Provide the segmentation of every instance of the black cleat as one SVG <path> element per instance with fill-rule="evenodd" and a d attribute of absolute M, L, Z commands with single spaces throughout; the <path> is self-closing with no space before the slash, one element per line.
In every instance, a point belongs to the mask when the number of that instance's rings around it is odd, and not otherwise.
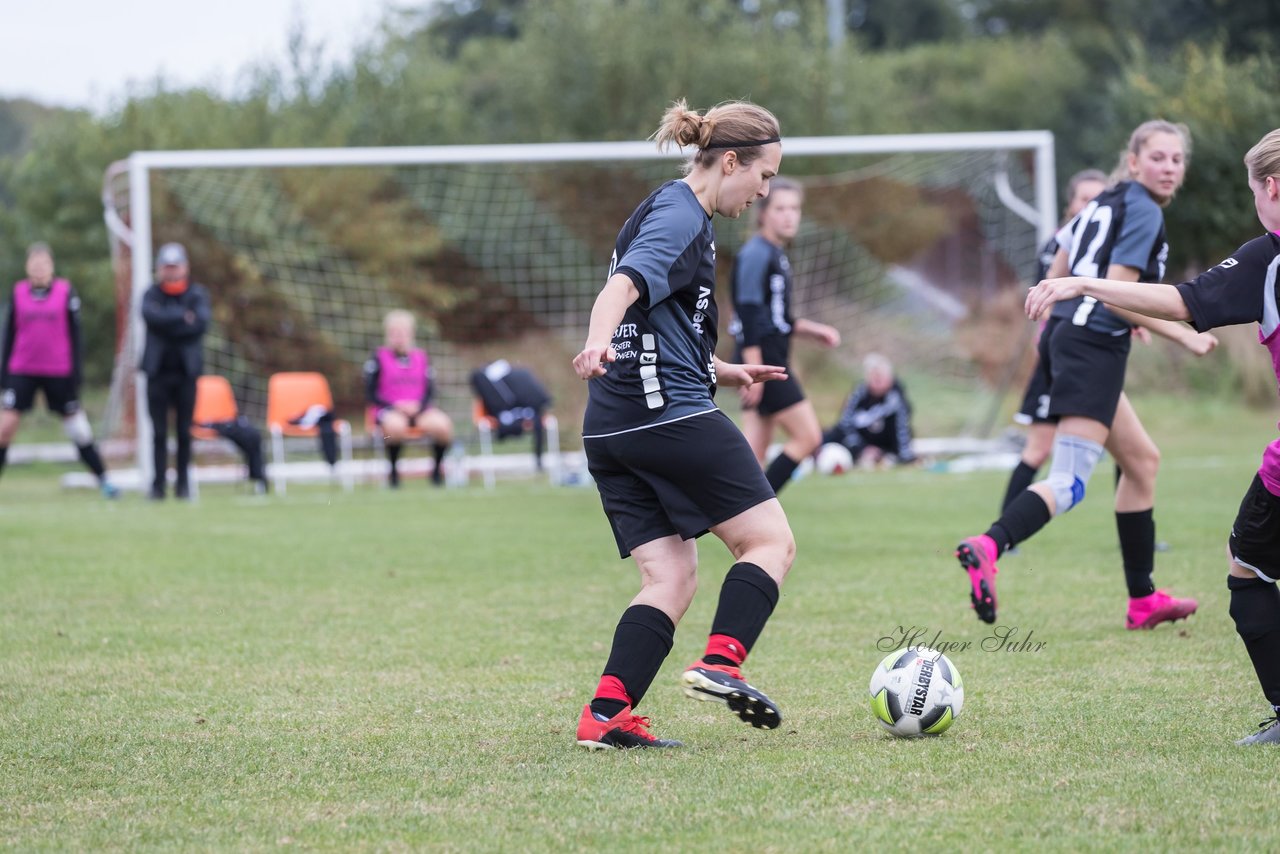
<path fill-rule="evenodd" d="M 757 728 L 772 729 L 778 727 L 782 720 L 781 712 L 769 697 L 743 680 L 739 668 L 726 665 L 708 664 L 700 659 L 683 672 L 681 679 L 685 694 L 694 699 L 723 702 L 742 720 Z"/>

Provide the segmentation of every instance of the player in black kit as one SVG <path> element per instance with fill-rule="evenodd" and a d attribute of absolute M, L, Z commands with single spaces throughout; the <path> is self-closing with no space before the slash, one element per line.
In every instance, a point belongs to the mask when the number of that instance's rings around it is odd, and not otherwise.
<path fill-rule="evenodd" d="M 1199 330 L 1243 323 L 1258 323 L 1258 341 L 1268 349 L 1278 380 L 1280 376 L 1280 304 L 1277 300 L 1277 272 L 1280 268 L 1280 130 L 1270 131 L 1244 157 L 1257 215 L 1268 232 L 1244 244 L 1232 256 L 1192 280 L 1175 286 L 1140 286 L 1129 282 L 1079 278 L 1047 279 L 1027 295 L 1027 314 L 1034 318 L 1061 300 L 1076 301 L 1082 294 L 1148 316 L 1189 321 Z M 1261 464 L 1240 505 L 1228 539 L 1230 614 L 1250 657 L 1272 715 L 1258 731 L 1235 742 L 1239 745 L 1280 744 L 1280 598 L 1275 585 L 1280 576 L 1280 442 L 1277 438 L 1263 451 Z"/>
<path fill-rule="evenodd" d="M 607 280 L 594 305 L 584 349 L 572 360 L 576 374 L 590 383 L 583 435 L 589 470 L 595 480 L 621 556 L 635 559 L 642 587 L 617 624 L 609 657 L 591 702 L 583 708 L 577 730 L 577 744 L 590 748 L 675 747 L 681 743 L 652 736 L 648 719 L 633 713 L 673 645 L 675 627 L 689 606 L 697 584 L 697 537 L 710 530 L 727 545 L 735 561 L 724 580 L 705 655 L 682 673 L 681 681 L 689 697 L 723 702 L 743 720 L 761 728 L 776 728 L 782 719 L 775 703 L 743 680 L 740 667 L 770 617 L 796 549 L 786 517 L 742 433 L 712 402 L 717 384 L 738 387 L 787 378 L 780 366 L 729 364 L 716 358 L 718 310 L 715 299 L 714 213 L 734 218 L 767 193 L 782 160 L 778 122 L 768 110 L 746 102 L 723 103 L 700 115 L 680 100 L 668 109 L 654 137 L 658 144 L 696 147 L 683 179 L 664 183 L 639 205 L 619 233 Z"/>
<path fill-rule="evenodd" d="M 731 279 L 735 313 L 729 328 L 737 340 L 739 362 L 751 364 L 771 364 L 788 368 L 788 380 L 741 387 L 740 396 L 743 408 L 743 430 L 758 460 L 763 464 L 775 427 L 781 427 L 789 440 L 766 469 L 766 477 L 776 493 L 783 488 L 801 461 L 817 450 L 822 440 L 822 431 L 815 411 L 790 368 L 790 350 L 792 335 L 810 338 L 827 347 L 839 346 L 840 334 L 834 327 L 792 315 L 793 274 L 784 248 L 796 235 L 800 225 L 803 194 L 800 185 L 784 178 L 773 179 L 769 193 L 757 206 L 758 233 L 746 242 L 735 258 Z"/>
<path fill-rule="evenodd" d="M 1106 445 L 1122 471 L 1115 498 L 1116 520 L 1129 599 L 1125 625 L 1131 629 L 1152 628 L 1160 622 L 1184 618 L 1196 610 L 1196 600 L 1176 598 L 1154 587 L 1152 579 L 1155 545 L 1153 508 L 1159 453 L 1122 390 L 1133 325 L 1140 324 L 1202 356 L 1216 346 L 1216 338 L 1182 324 L 1109 309 L 1090 296 L 1056 304 L 1041 337 L 1037 370 L 1050 389 L 1046 416 L 1057 423 L 1050 475 L 1017 495 L 984 534 L 967 538 L 957 547 L 956 556 L 971 580 L 971 601 L 980 619 L 993 624 L 996 614 L 995 574 L 997 557 L 1084 499 L 1086 485 Z M 1053 278 L 1066 274 L 1155 283 L 1163 277 L 1168 251 L 1161 208 L 1170 201 L 1184 178 L 1189 142 L 1185 127 L 1158 120 L 1144 123 L 1135 130 L 1121 159 L 1121 180 L 1098 196 L 1058 233 L 1059 251 L 1047 276 Z"/>

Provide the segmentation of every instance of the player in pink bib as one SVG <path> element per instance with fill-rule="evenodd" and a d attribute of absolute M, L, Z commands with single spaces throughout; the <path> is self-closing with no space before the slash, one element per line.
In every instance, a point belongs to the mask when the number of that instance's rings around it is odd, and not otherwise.
<path fill-rule="evenodd" d="M 82 461 L 98 479 L 102 493 L 106 498 L 115 498 L 119 491 L 110 483 L 87 418 L 81 407 L 78 396 L 82 373 L 82 340 L 80 326 L 80 299 L 67 279 L 55 278 L 52 252 L 46 244 L 36 243 L 28 249 L 26 264 L 27 277 L 14 285 L 2 334 L 3 344 L 0 350 L 0 472 L 5 465 L 9 446 L 18 429 L 22 415 L 33 408 L 37 391 L 43 394 L 47 408 L 61 417 L 65 434 L 75 445 Z"/>
<path fill-rule="evenodd" d="M 377 348 L 365 365 L 366 398 L 373 422 L 381 429 L 389 465 L 389 484 L 393 489 L 399 486 L 398 460 L 405 440 L 418 430 L 432 441 L 434 458 L 431 479 L 436 486 L 443 483 L 443 458 L 453 439 L 453 425 L 449 415 L 432 405 L 433 379 L 428 353 L 414 344 L 415 320 L 410 312 L 398 310 L 388 313 L 384 321 L 385 345 Z"/>

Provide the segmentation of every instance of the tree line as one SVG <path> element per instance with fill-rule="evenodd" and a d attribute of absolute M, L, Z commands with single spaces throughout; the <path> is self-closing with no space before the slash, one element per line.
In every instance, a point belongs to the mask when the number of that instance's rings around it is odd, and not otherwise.
<path fill-rule="evenodd" d="M 236 94 L 168 86 L 162 79 L 123 93 L 105 114 L 52 110 L 21 102 L 0 103 L 0 278 L 20 277 L 25 244 L 42 239 L 54 245 L 61 273 L 77 282 L 89 331 L 88 380 L 102 383 L 110 374 L 115 296 L 100 198 L 105 166 L 135 150 L 293 146 L 413 145 L 639 139 L 649 135 L 666 104 L 678 96 L 701 108 L 729 98 L 749 98 L 775 110 L 788 136 L 1049 129 L 1056 135 L 1058 177 L 1086 167 L 1112 168 L 1132 126 L 1154 116 L 1187 123 L 1195 144 L 1186 185 L 1168 213 L 1172 275 L 1209 266 L 1257 233 L 1240 157 L 1280 116 L 1274 48 L 1280 41 L 1280 8 L 1265 0 L 926 0 L 843 0 L 840 40 L 833 40 L 828 6 L 799 0 L 451 0 L 387 11 L 376 35 L 344 62 L 330 63 L 299 23 L 277 62 L 243 70 Z"/>

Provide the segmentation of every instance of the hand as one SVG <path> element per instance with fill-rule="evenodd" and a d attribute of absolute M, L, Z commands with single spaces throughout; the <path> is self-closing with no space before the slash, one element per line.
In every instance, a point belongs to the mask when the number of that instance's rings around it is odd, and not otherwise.
<path fill-rule="evenodd" d="M 1132 332 L 1134 338 L 1141 343 L 1145 345 L 1150 345 L 1152 341 L 1152 333 L 1147 327 L 1141 326 L 1134 326 Z"/>
<path fill-rule="evenodd" d="M 750 385 L 739 387 L 738 391 L 741 405 L 743 409 L 753 409 L 757 407 L 763 396 L 763 385 L 759 383 L 754 383 Z"/>
<path fill-rule="evenodd" d="M 815 334 L 819 342 L 823 345 L 829 348 L 834 348 L 839 346 L 841 342 L 841 337 L 839 331 L 834 327 L 824 324 L 815 324 Z"/>
<path fill-rule="evenodd" d="M 605 364 L 616 361 L 616 352 L 611 344 L 604 347 L 592 346 L 588 344 L 572 361 L 575 372 L 581 379 L 586 380 L 605 375 L 606 371 Z"/>
<path fill-rule="evenodd" d="M 751 364 L 747 365 L 718 362 L 716 373 L 717 384 L 728 387 L 748 387 L 756 383 L 774 380 L 784 380 L 789 378 L 785 368 L 778 366 Z"/>
<path fill-rule="evenodd" d="M 1185 342 L 1186 348 L 1194 354 L 1198 356 L 1204 356 L 1213 351 L 1219 343 L 1217 338 L 1212 333 L 1197 333 Z"/>
<path fill-rule="evenodd" d="M 1025 310 L 1028 317 L 1034 320 L 1040 319 L 1046 315 L 1054 303 L 1069 299 L 1073 299 L 1083 294 L 1083 280 L 1074 277 L 1043 280 L 1034 287 L 1029 290 L 1025 303 Z"/>

